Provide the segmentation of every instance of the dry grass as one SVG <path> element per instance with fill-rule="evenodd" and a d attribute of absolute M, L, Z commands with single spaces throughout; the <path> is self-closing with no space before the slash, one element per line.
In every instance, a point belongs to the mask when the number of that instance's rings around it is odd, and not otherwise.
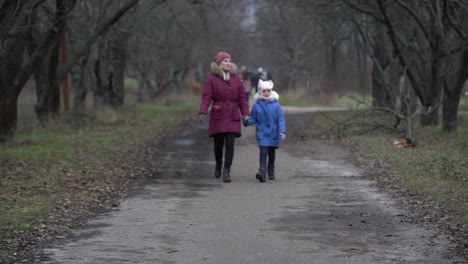
<path fill-rule="evenodd" d="M 280 96 L 280 100 L 279 100 L 282 105 L 297 106 L 325 106 L 344 107 L 353 109 L 362 108 L 367 105 L 371 105 L 371 97 L 367 96 L 359 95 L 355 95 L 339 96 L 334 93 L 329 95 L 319 91 L 311 91 L 301 88 L 297 88 L 299 89 L 288 91 L 279 91 Z"/>
<path fill-rule="evenodd" d="M 353 111 L 345 113 L 330 113 L 310 117 L 313 124 L 315 133 L 309 136 L 315 137 L 326 134 L 330 138 L 340 138 L 339 142 L 352 149 L 353 153 L 358 153 L 355 157 L 371 171 L 376 180 L 387 186 L 398 186 L 399 191 L 404 189 L 406 193 L 417 194 L 420 199 L 431 201 L 441 210 L 449 214 L 460 223 L 468 225 L 468 159 L 466 153 L 468 153 L 468 115 L 460 119 L 457 133 L 447 134 L 442 132 L 440 127 L 416 127 L 415 132 L 418 146 L 408 148 L 397 148 L 393 146 L 393 141 L 402 135 L 387 128 L 391 127 L 393 118 L 366 115 L 362 118 L 355 118 L 354 121 L 360 123 L 359 128 L 381 125 L 386 119 L 389 123 L 375 130 L 356 129 L 349 120 L 350 116 L 357 115 Z M 349 126 L 343 126 L 339 129 L 337 123 L 347 120 Z"/>
<path fill-rule="evenodd" d="M 183 100 L 174 96 L 157 103 L 136 105 L 115 111 L 110 109 L 98 112 L 89 112 L 79 128 L 70 125 L 70 117 L 65 113 L 62 119 L 55 121 L 45 128 L 37 127 L 31 108 L 33 100 L 25 96 L 20 99 L 22 104 L 18 132 L 15 139 L 1 146 L 0 155 L 0 261 L 16 261 L 11 259 L 13 252 L 26 252 L 33 242 L 45 241 L 55 234 L 60 234 L 73 225 L 73 220 L 84 215 L 110 201 L 113 196 L 125 195 L 127 186 L 146 173 L 143 164 L 149 160 L 145 158 L 148 141 L 153 145 L 161 138 L 173 134 L 172 130 L 187 118 L 187 114 L 196 112 L 197 100 Z M 156 148 L 149 151 L 158 151 Z"/>
<path fill-rule="evenodd" d="M 311 114 L 294 120 L 301 120 L 302 140 L 310 138 L 325 138 L 348 149 L 355 161 L 363 167 L 370 177 L 374 179 L 386 191 L 395 195 L 403 204 L 415 212 L 418 217 L 415 220 L 423 224 L 445 228 L 457 244 L 459 252 L 468 258 L 468 249 L 466 243 L 468 235 L 468 115 L 461 116 L 457 133 L 448 134 L 441 132 L 441 128 L 416 127 L 415 132 L 418 143 L 416 147 L 402 148 L 395 147 L 393 143 L 401 134 L 390 129 L 393 118 L 389 117 L 367 115 L 353 118 L 357 125 L 350 121 L 350 116 L 359 116 L 363 111 L 348 111 Z M 377 129 L 371 130 L 365 128 L 385 123 L 385 119 L 391 122 Z M 346 120 L 346 126 L 337 124 Z"/>

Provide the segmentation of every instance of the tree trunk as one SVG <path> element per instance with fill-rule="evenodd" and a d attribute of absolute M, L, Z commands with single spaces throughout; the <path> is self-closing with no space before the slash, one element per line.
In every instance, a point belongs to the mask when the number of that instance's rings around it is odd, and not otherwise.
<path fill-rule="evenodd" d="M 296 76 L 296 70 L 294 66 L 292 65 L 291 64 L 288 68 L 287 77 L 287 82 L 286 80 L 287 85 L 286 86 L 286 90 L 290 91 L 292 90 L 296 90 L 295 82 Z"/>
<path fill-rule="evenodd" d="M 456 131 L 457 127 L 458 117 L 458 107 L 460 99 L 460 93 L 457 93 L 448 89 L 444 89 L 443 103 L 442 126 L 442 130 L 446 132 L 452 132 Z"/>
<path fill-rule="evenodd" d="M 139 103 L 143 103 L 144 101 L 145 83 L 145 82 L 141 76 L 139 74 L 138 79 L 138 85 L 137 98 L 137 102 Z"/>
<path fill-rule="evenodd" d="M 63 108 L 64 112 L 68 112 L 70 108 L 69 97 L 70 99 L 69 82 L 69 75 L 67 74 L 64 79 L 61 83 L 62 87 L 61 91 L 63 95 Z M 68 59 L 68 54 L 67 35 L 65 30 L 62 34 L 62 37 L 60 43 L 60 48 L 61 64 L 66 64 Z"/>
<path fill-rule="evenodd" d="M 5 142 L 14 137 L 16 131 L 17 123 L 17 102 L 19 94 L 13 93 L 0 93 L 0 142 Z"/>
<path fill-rule="evenodd" d="M 49 118 L 55 118 L 59 116 L 60 112 L 60 87 L 57 78 L 57 68 L 59 60 L 59 40 L 56 41 L 48 51 L 42 62 L 40 67 L 36 71 L 34 75 L 36 83 L 36 87 L 37 101 L 35 107 L 35 112 L 38 119 L 42 125 L 48 124 Z"/>
<path fill-rule="evenodd" d="M 423 104 L 423 112 L 420 121 L 422 126 L 437 126 L 439 123 L 439 113 L 440 97 L 442 92 L 443 86 L 442 77 L 445 73 L 445 62 L 446 56 L 439 56 L 439 54 L 444 54 L 448 51 L 444 47 L 444 43 L 443 37 L 440 36 L 438 31 L 436 35 L 432 52 L 431 74 L 429 79 L 430 83 L 428 91 L 421 91 L 424 97 Z"/>
<path fill-rule="evenodd" d="M 114 98 L 115 97 L 114 92 L 114 84 L 115 80 L 114 79 L 114 75 L 113 71 L 108 71 L 107 74 L 107 83 L 105 86 L 105 99 L 106 105 L 112 105 L 112 101 Z"/>
<path fill-rule="evenodd" d="M 403 73 L 401 83 L 401 87 L 399 96 L 400 104 L 400 108 L 399 110 L 402 115 L 407 116 L 411 116 L 416 112 L 417 108 L 417 100 L 418 100 L 414 92 L 406 78 L 405 73 Z"/>
<path fill-rule="evenodd" d="M 36 102 L 34 106 L 34 110 L 36 117 L 40 123 L 43 127 L 48 121 L 48 98 L 47 99 L 48 93 L 48 74 L 47 72 L 49 69 L 43 62 L 35 72 L 34 77 L 36 89 Z"/>
<path fill-rule="evenodd" d="M 27 47 L 28 37 L 30 32 L 19 29 L 30 28 L 31 19 L 34 21 L 35 9 L 28 5 L 27 1 L 4 1 L 0 8 L 0 25 L 1 29 L 0 40 L 0 44 L 1 48 L 0 53 L 0 142 L 7 141 L 15 136 L 17 124 L 17 100 L 22 88 L 21 82 L 20 78 L 26 51 Z M 30 13 L 20 12 L 24 8 L 29 8 Z"/>
<path fill-rule="evenodd" d="M 434 100 L 427 100 L 423 105 L 423 112 L 421 113 L 420 120 L 420 124 L 423 126 L 438 126 L 439 110 L 437 106 L 437 102 Z"/>
<path fill-rule="evenodd" d="M 398 86 L 392 86 L 391 78 L 393 69 L 395 69 L 391 67 L 391 54 L 392 52 L 388 45 L 388 41 L 389 37 L 387 32 L 383 26 L 377 25 L 377 37 L 375 42 L 374 53 L 374 62 L 372 68 L 372 86 L 373 106 L 387 108 L 393 110 L 395 104 L 392 95 L 392 89 Z"/>
<path fill-rule="evenodd" d="M 124 105 L 125 94 L 124 87 L 125 68 L 126 62 L 126 55 L 127 57 L 126 46 L 124 44 L 127 40 L 119 41 L 120 46 L 115 46 L 111 48 L 111 56 L 113 63 L 112 62 L 113 75 L 114 79 L 113 80 L 113 88 L 110 92 L 110 103 L 112 107 L 120 107 Z"/>
<path fill-rule="evenodd" d="M 85 102 L 87 95 L 87 90 L 84 84 L 85 67 L 86 67 L 87 62 L 87 58 L 83 58 L 79 66 L 76 71 L 72 73 L 73 81 L 73 85 L 74 93 L 72 109 L 73 115 L 77 118 L 78 118 L 84 114 L 85 110 Z"/>
<path fill-rule="evenodd" d="M 446 132 L 452 132 L 456 131 L 457 127 L 458 117 L 458 108 L 462 91 L 465 83 L 468 77 L 468 47 L 465 47 L 463 53 L 463 58 L 461 61 L 460 71 L 458 74 L 455 84 L 451 87 L 444 85 L 442 123 L 442 130 Z"/>
<path fill-rule="evenodd" d="M 328 63 L 327 68 L 327 83 L 328 81 L 327 93 L 329 97 L 329 103 L 334 103 L 332 97 L 333 99 L 333 95 L 336 91 L 336 82 L 335 78 L 337 78 L 337 53 L 338 53 L 337 49 L 337 45 L 335 40 L 333 40 L 330 47 L 330 51 Z"/>
<path fill-rule="evenodd" d="M 440 98 L 442 90 L 443 85 L 442 81 L 442 77 L 445 72 L 445 65 L 444 61 L 446 57 L 437 56 L 440 54 L 444 54 L 447 51 L 443 49 L 442 44 L 443 40 L 440 36 L 436 36 L 434 44 L 435 46 L 432 51 L 431 75 L 429 79 L 430 83 L 427 91 L 422 91 L 423 98 L 422 102 L 423 110 L 420 120 L 421 126 L 437 126 L 439 123 L 439 112 Z"/>
<path fill-rule="evenodd" d="M 389 90 L 388 77 L 387 78 L 388 73 L 385 75 L 381 74 L 378 69 L 375 68 L 378 66 L 373 65 L 372 80 L 373 88 L 372 86 L 373 106 L 376 107 L 382 107 L 394 110 L 394 105 L 391 94 Z"/>
<path fill-rule="evenodd" d="M 356 60 L 358 73 L 358 81 L 359 89 L 360 93 L 364 95 L 365 94 L 367 93 L 367 78 L 368 72 L 366 57 L 365 53 L 361 51 L 360 44 L 357 38 L 355 38 L 355 42 L 354 44 L 356 52 Z"/>
<path fill-rule="evenodd" d="M 100 59 L 96 59 L 94 62 L 93 69 L 95 70 L 93 70 L 95 81 L 94 94 L 93 92 L 94 97 L 93 104 L 94 109 L 100 109 L 104 108 L 105 104 L 105 91 L 102 79 L 101 70 Z"/>

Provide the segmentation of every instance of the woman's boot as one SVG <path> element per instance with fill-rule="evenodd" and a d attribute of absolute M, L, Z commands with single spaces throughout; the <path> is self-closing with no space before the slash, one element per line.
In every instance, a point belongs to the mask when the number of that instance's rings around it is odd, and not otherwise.
<path fill-rule="evenodd" d="M 217 164 L 215 168 L 215 173 L 214 173 L 216 178 L 220 178 L 222 173 L 221 171 L 222 165 L 217 166 L 219 165 Z"/>
<path fill-rule="evenodd" d="M 230 172 L 230 168 L 226 167 L 224 167 L 223 176 L 223 182 L 231 182 Z"/>

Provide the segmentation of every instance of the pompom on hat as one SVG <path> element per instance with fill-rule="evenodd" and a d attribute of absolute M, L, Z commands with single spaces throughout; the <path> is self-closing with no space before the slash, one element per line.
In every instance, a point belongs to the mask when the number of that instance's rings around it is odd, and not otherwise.
<path fill-rule="evenodd" d="M 228 53 L 224 51 L 221 51 L 217 53 L 214 59 L 215 63 L 219 65 L 223 60 L 227 58 L 231 59 L 231 55 Z"/>

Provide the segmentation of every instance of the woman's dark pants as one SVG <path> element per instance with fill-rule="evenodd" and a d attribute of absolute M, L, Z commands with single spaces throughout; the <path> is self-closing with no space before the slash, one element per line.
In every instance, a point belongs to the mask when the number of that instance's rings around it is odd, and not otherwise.
<path fill-rule="evenodd" d="M 213 136 L 214 140 L 214 149 L 216 164 L 216 170 L 220 171 L 223 165 L 223 148 L 225 148 L 224 159 L 224 168 L 229 170 L 232 164 L 234 153 L 234 149 L 235 133 L 218 133 Z"/>

